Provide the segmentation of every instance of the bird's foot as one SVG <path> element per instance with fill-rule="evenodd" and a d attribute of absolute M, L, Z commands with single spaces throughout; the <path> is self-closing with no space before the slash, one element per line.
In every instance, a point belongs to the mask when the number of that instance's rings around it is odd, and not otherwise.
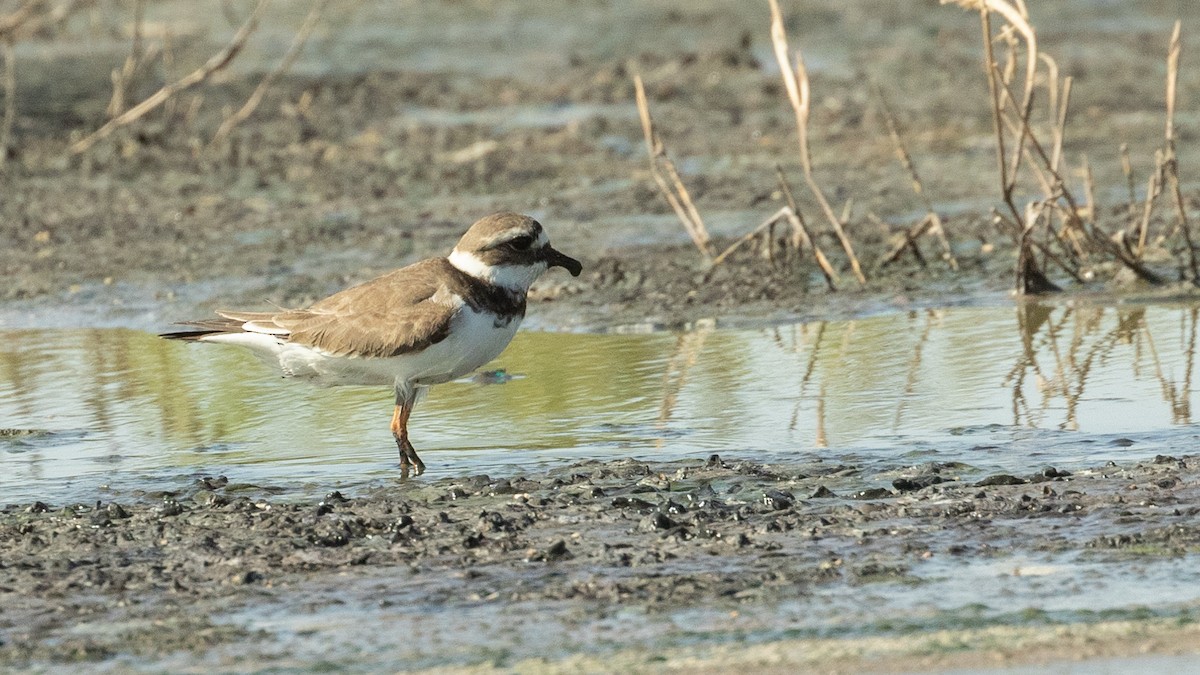
<path fill-rule="evenodd" d="M 417 454 L 415 449 L 411 443 L 407 438 L 397 435 L 395 438 L 399 451 L 400 467 L 403 475 L 407 476 L 410 471 L 417 476 L 425 472 L 425 466 L 423 462 Z"/>

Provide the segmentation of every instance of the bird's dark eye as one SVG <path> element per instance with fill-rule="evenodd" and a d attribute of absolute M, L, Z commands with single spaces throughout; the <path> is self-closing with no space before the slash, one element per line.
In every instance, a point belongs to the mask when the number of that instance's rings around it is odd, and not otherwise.
<path fill-rule="evenodd" d="M 523 251 L 528 250 L 534 241 L 533 237 L 527 235 L 523 235 L 514 238 L 509 241 L 509 246 L 516 250 Z"/>

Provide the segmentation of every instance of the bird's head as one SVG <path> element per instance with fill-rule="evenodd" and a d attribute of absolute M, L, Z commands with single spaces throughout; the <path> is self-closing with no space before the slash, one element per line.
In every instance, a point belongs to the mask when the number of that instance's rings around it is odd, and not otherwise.
<path fill-rule="evenodd" d="M 514 291 L 524 293 L 541 274 L 551 267 L 563 267 L 576 277 L 583 271 L 580 262 L 554 249 L 540 223 L 528 216 L 512 213 L 499 213 L 484 217 L 472 225 L 459 241 L 448 258 L 451 264 L 462 272 L 481 280 Z"/>

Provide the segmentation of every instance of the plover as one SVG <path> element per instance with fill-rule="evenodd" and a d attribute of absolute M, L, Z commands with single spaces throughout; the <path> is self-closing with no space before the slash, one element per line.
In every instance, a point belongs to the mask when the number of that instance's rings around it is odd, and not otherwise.
<path fill-rule="evenodd" d="M 577 277 L 583 268 L 578 261 L 552 248 L 543 227 L 531 217 L 513 213 L 498 213 L 479 220 L 466 231 L 449 256 L 426 259 L 325 298 L 307 308 L 269 312 L 217 311 L 217 319 L 183 322 L 193 329 L 161 334 L 163 338 L 242 346 L 279 368 L 284 377 L 310 380 L 324 385 L 392 385 L 396 403 L 390 427 L 399 450 L 401 470 L 422 473 L 425 467 L 408 438 L 408 421 L 414 405 L 428 387 L 462 377 L 497 357 L 511 341 L 525 315 L 527 290 L 549 267 L 562 267 Z"/>

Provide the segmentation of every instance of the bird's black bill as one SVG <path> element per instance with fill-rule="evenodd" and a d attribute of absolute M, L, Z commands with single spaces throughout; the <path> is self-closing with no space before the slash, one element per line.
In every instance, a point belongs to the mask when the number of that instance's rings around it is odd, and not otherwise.
<path fill-rule="evenodd" d="M 582 271 L 582 266 L 579 261 L 564 254 L 552 248 L 549 248 L 546 255 L 546 260 L 549 267 L 562 267 L 571 273 L 571 275 L 577 277 Z"/>

